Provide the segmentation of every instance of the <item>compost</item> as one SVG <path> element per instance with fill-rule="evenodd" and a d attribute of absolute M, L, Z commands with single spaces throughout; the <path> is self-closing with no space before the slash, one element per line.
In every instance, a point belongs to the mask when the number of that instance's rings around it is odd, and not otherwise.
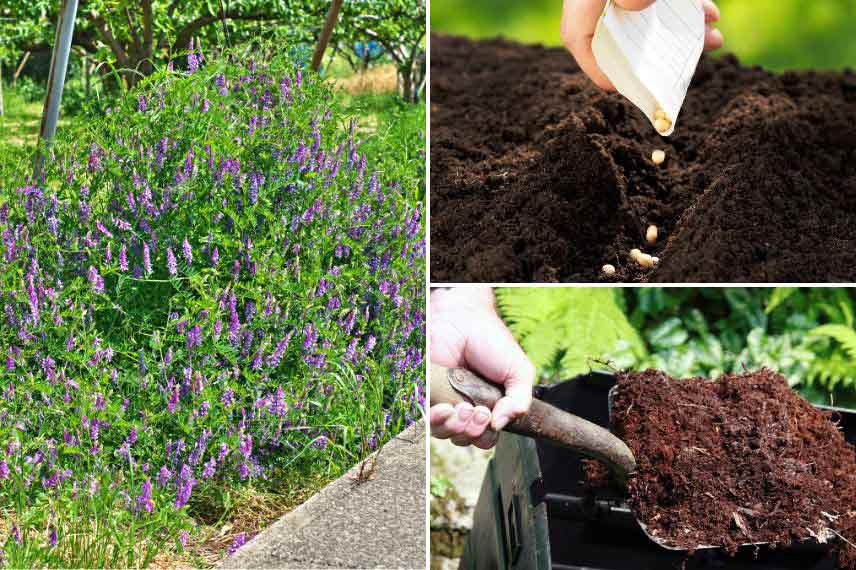
<path fill-rule="evenodd" d="M 715 381 L 698 378 L 676 380 L 657 370 L 617 375 L 618 389 L 613 404 L 613 428 L 617 436 L 625 441 L 637 457 L 638 469 L 628 480 L 628 502 L 651 533 L 674 546 L 692 550 L 699 545 L 721 546 L 733 553 L 742 544 L 764 542 L 786 545 L 809 538 L 841 544 L 839 556 L 842 567 L 856 567 L 852 543 L 856 542 L 856 450 L 845 439 L 835 423 L 835 413 L 817 409 L 792 391 L 783 375 L 766 369 L 741 375 L 726 375 Z"/>
<path fill-rule="evenodd" d="M 564 49 L 523 45 L 501 39 L 482 41 L 434 35 L 431 46 L 431 275 L 434 282 L 564 282 L 585 281 L 734 282 L 848 282 L 856 280 L 856 75 L 852 72 L 789 72 L 777 75 L 757 67 L 741 66 L 734 56 L 702 57 L 672 137 L 661 138 L 640 111 L 618 94 L 603 92 L 591 83 Z M 628 257 L 634 247 L 660 259 L 656 268 L 644 269 Z M 655 246 L 645 243 L 646 228 L 653 223 L 660 232 Z M 653 150 L 665 150 L 666 161 L 658 167 L 651 160 Z M 608 263 L 617 269 L 608 277 L 600 269 Z"/>

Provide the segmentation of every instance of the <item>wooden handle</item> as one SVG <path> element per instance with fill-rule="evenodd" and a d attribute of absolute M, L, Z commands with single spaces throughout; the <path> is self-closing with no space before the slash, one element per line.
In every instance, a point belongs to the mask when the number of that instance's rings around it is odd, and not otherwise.
<path fill-rule="evenodd" d="M 636 464 L 632 451 L 625 444 L 608 430 L 589 421 L 564 411 L 535 398 L 528 414 L 514 420 L 506 426 L 505 431 L 539 439 L 545 439 L 603 461 L 622 482 L 627 475 L 635 470 Z M 493 408 L 497 401 L 505 394 L 500 385 L 492 383 L 465 369 L 457 368 L 451 369 L 431 364 L 430 383 L 430 397 L 431 405 L 446 403 L 454 406 L 462 402 Z"/>

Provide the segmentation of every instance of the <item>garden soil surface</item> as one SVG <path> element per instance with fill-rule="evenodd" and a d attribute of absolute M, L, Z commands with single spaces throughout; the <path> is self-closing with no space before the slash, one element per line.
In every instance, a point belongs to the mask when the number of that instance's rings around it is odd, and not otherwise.
<path fill-rule="evenodd" d="M 599 271 L 608 262 L 618 269 L 612 281 L 696 282 L 856 282 L 856 75 L 851 71 L 770 73 L 760 68 L 743 66 L 732 56 L 702 58 L 671 137 L 660 137 L 640 111 L 618 94 L 604 92 L 591 83 L 564 49 L 523 45 L 503 40 L 477 41 L 434 34 L 431 45 L 431 275 L 433 282 L 587 282 L 607 280 Z M 661 258 L 657 268 L 642 270 L 628 259 L 632 247 Z M 653 247 L 644 243 L 648 224 L 659 226 L 659 240 Z M 650 159 L 653 149 L 664 149 L 667 159 L 659 168 Z"/>
<path fill-rule="evenodd" d="M 813 536 L 838 543 L 841 567 L 856 568 L 856 551 L 834 533 L 856 544 L 856 449 L 845 441 L 832 412 L 819 411 L 792 391 L 783 375 L 764 369 L 750 374 L 724 376 L 715 381 L 698 378 L 677 381 L 656 370 L 618 375 L 618 389 L 613 405 L 614 432 L 627 443 L 637 458 L 638 468 L 628 481 L 629 504 L 650 532 L 674 546 L 691 549 L 699 545 L 722 546 L 732 552 L 743 543 L 771 542 L 784 545 Z"/>

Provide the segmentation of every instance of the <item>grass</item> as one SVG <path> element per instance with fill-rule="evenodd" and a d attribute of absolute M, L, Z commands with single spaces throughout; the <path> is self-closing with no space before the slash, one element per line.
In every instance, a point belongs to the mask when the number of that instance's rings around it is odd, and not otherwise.
<path fill-rule="evenodd" d="M 34 144 L 40 127 L 42 104 L 38 102 L 30 102 L 21 97 L 15 90 L 4 86 L 4 109 L 5 113 L 0 119 L 0 145 L 21 147 Z"/>
<path fill-rule="evenodd" d="M 201 489 L 191 504 L 190 513 L 199 526 L 197 537 L 188 543 L 185 552 L 179 555 L 165 556 L 156 561 L 155 567 L 172 568 L 180 567 L 197 568 L 212 567 L 222 561 L 227 550 L 233 543 L 238 535 L 244 533 L 248 538 L 254 536 L 289 512 L 295 509 L 336 478 L 328 475 L 320 475 L 307 472 L 296 474 L 291 472 L 287 481 L 279 479 L 277 484 L 265 487 L 263 482 L 257 482 L 254 486 L 232 489 L 220 486 Z"/>

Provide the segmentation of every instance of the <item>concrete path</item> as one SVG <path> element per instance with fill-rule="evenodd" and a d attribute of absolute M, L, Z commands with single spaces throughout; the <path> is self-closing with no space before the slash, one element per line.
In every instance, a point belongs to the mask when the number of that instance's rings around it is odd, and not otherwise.
<path fill-rule="evenodd" d="M 425 427 L 421 421 L 403 432 L 370 458 L 360 478 L 360 464 L 253 539 L 220 566 L 224 569 L 329 569 L 384 568 L 424 569 L 426 562 L 426 494 Z M 365 473 L 370 471 L 371 475 L 366 480 Z"/>

